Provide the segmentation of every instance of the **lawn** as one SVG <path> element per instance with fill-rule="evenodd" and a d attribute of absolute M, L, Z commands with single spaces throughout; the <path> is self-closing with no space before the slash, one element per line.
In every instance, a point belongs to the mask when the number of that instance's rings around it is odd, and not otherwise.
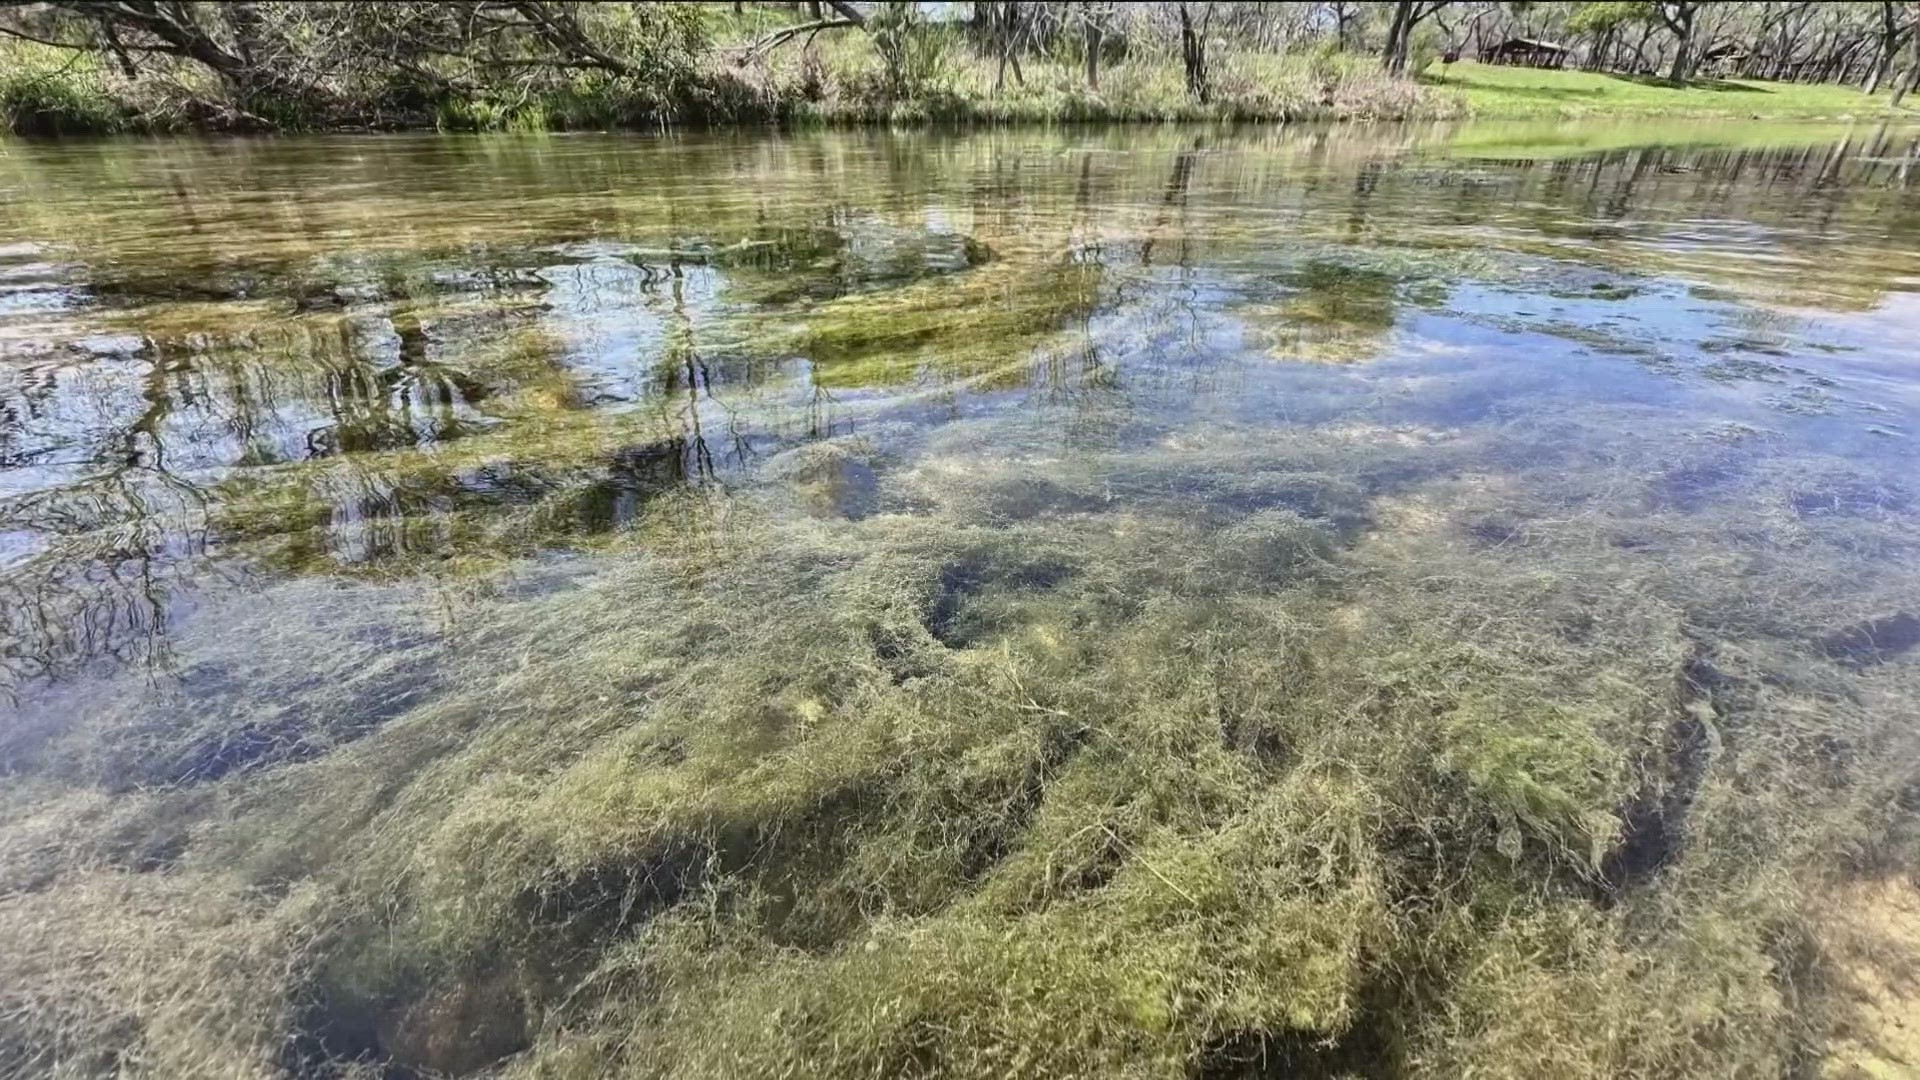
<path fill-rule="evenodd" d="M 1868 97 L 1855 88 L 1823 84 L 1815 85 L 1747 80 L 1701 79 L 1681 87 L 1648 77 L 1578 71 L 1496 66 L 1464 62 L 1429 68 L 1424 77 L 1428 85 L 1460 93 L 1473 113 L 1483 116 L 1543 116 L 1644 115 L 1759 118 L 1837 118 L 1887 114 L 1890 110 L 1890 92 Z M 1918 95 L 1897 112 L 1908 117 L 1920 116 Z"/>

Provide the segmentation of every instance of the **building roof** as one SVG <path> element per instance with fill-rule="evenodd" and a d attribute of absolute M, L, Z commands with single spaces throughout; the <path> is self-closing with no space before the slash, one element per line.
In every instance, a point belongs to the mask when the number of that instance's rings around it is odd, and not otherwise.
<path fill-rule="evenodd" d="M 1552 42 L 1536 39 L 1515 37 L 1491 46 L 1495 51 L 1537 51 L 1561 53 L 1570 53 L 1572 49 Z"/>

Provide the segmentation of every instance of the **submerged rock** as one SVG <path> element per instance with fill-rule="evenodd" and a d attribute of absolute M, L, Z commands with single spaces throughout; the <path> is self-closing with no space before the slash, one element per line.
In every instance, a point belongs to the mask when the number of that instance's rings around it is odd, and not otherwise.
<path fill-rule="evenodd" d="M 1920 643 L 1920 617 L 1908 612 L 1899 613 L 1865 621 L 1823 638 L 1819 644 L 1828 657 L 1852 665 L 1860 666 L 1884 663 L 1911 650 Z"/>

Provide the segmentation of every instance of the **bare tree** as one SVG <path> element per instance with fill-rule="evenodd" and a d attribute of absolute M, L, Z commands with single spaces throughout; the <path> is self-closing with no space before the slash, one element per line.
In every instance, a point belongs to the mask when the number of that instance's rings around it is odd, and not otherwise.
<path fill-rule="evenodd" d="M 226 12 L 221 27 L 201 21 L 194 5 L 180 0 L 123 0 L 119 2 L 73 2 L 44 6 L 36 23 L 0 23 L 0 34 L 77 51 L 91 51 L 104 41 L 126 71 L 133 69 L 135 55 L 166 55 L 188 59 L 207 68 L 234 89 L 249 95 L 290 90 L 284 70 L 265 49 L 256 49 L 244 34 L 259 26 L 247 13 Z"/>
<path fill-rule="evenodd" d="M 1880 22 L 1878 37 L 1880 47 L 1875 61 L 1872 65 L 1864 89 L 1865 93 L 1872 96 L 1889 76 L 1905 35 L 1914 28 L 1899 17 L 1899 5 L 1893 0 L 1881 0 L 1879 7 Z"/>
<path fill-rule="evenodd" d="M 1447 6 L 1450 0 L 1396 0 L 1387 40 L 1383 52 L 1383 64 L 1389 72 L 1403 75 L 1407 73 L 1412 35 L 1417 25 Z"/>
<path fill-rule="evenodd" d="M 994 89 L 996 93 L 1004 89 L 1008 68 L 1011 66 L 1017 84 L 1024 86 L 1024 74 L 1020 65 L 1019 51 L 1023 27 L 1023 4 L 1004 0 L 1000 2 L 978 5 L 985 16 L 997 59 Z"/>
<path fill-rule="evenodd" d="M 1198 3 L 1190 6 L 1200 9 L 1197 22 L 1187 2 L 1176 4 L 1181 32 L 1182 54 L 1185 72 L 1187 90 L 1202 105 L 1210 103 L 1211 89 L 1207 64 L 1206 44 L 1215 5 L 1210 2 Z"/>
<path fill-rule="evenodd" d="M 1913 34 L 1914 46 L 1914 57 L 1906 79 L 1895 91 L 1891 103 L 1893 107 L 1900 107 L 1907 95 L 1920 86 L 1920 31 Z M 1920 1 L 1912 4 L 1915 22 L 1920 24 Z"/>
<path fill-rule="evenodd" d="M 1089 91 L 1099 91 L 1099 63 L 1106 22 L 1111 14 L 1111 3 L 1083 2 L 1080 7 L 1084 41 L 1086 82 Z"/>

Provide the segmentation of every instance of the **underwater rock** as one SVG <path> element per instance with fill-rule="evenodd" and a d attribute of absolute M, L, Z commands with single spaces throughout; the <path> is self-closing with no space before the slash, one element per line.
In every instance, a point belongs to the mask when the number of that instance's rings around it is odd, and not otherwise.
<path fill-rule="evenodd" d="M 1824 637 L 1820 643 L 1821 649 L 1830 658 L 1856 667 L 1884 663 L 1911 650 L 1920 643 L 1920 617 L 1908 612 L 1898 613 L 1866 621 Z"/>
<path fill-rule="evenodd" d="M 392 1021 L 391 1030 L 384 1032 L 394 1062 L 436 1076 L 463 1076 L 477 1073 L 526 1048 L 530 1041 L 524 1009 L 508 980 L 497 975 L 490 979 L 455 983 L 413 1004 Z"/>
<path fill-rule="evenodd" d="M 1682 668 L 1677 684 L 1679 710 L 1668 727 L 1658 757 L 1648 761 L 1643 790 L 1620 813 L 1623 833 L 1600 865 L 1601 903 L 1612 903 L 1625 891 L 1644 885 L 1681 854 L 1687 842 L 1688 822 L 1713 755 L 1714 737 L 1709 726 L 1715 715 L 1713 696 L 1729 689 L 1732 680 L 1716 666 L 1710 654 L 1697 647 Z"/>

